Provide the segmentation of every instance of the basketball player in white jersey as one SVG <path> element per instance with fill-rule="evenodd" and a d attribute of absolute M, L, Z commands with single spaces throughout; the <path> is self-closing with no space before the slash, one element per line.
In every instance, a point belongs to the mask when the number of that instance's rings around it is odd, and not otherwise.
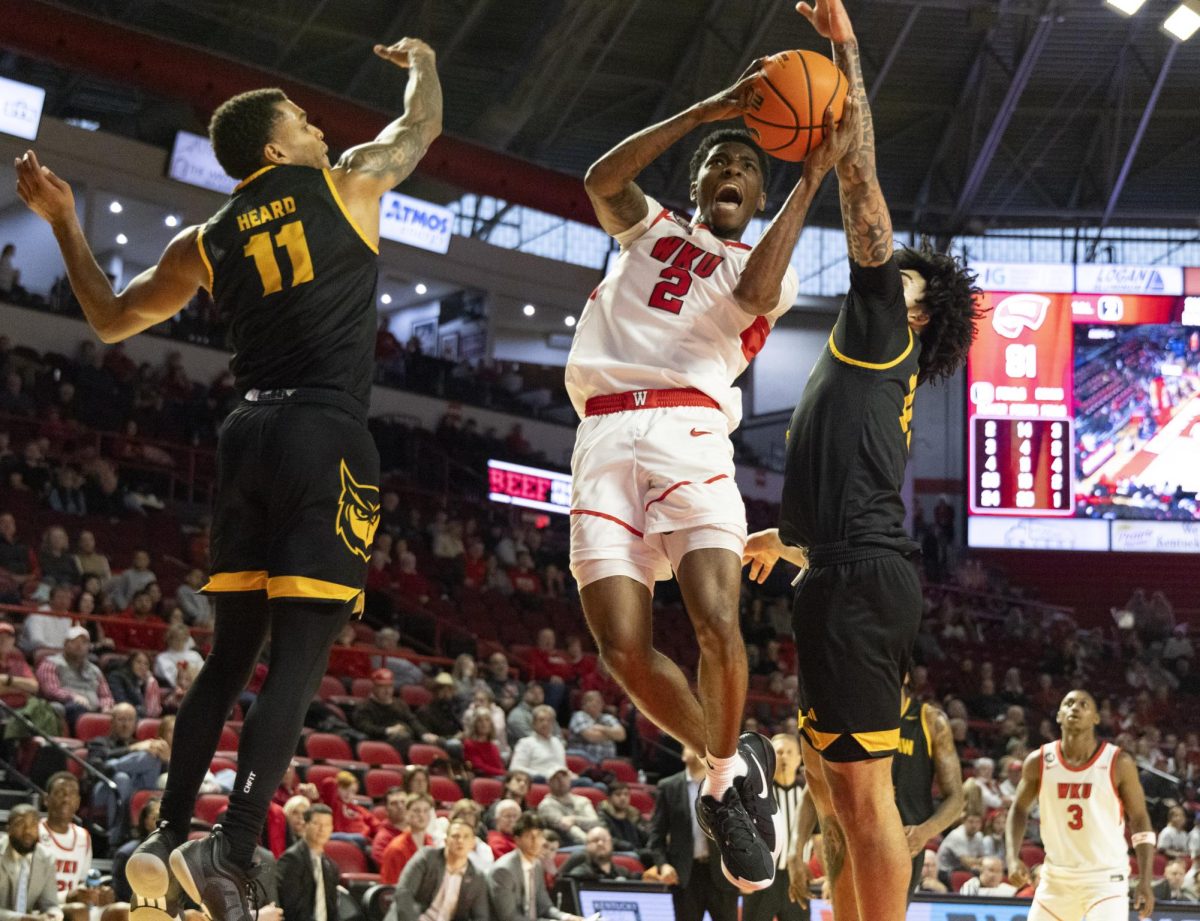
<path fill-rule="evenodd" d="M 744 130 L 725 129 L 708 135 L 691 161 L 690 197 L 697 209 L 693 219 L 677 215 L 644 194 L 634 179 L 667 148 L 704 123 L 734 118 L 748 109 L 757 70 L 754 64 L 736 85 L 626 139 L 591 166 L 584 182 L 601 225 L 622 247 L 614 268 L 591 295 L 578 324 L 566 371 L 566 386 L 581 420 L 573 457 L 571 562 L 587 619 L 607 666 L 643 713 L 682 743 L 705 755 L 707 773 L 697 808 L 701 826 L 717 843 L 726 877 L 745 892 L 771 885 L 780 840 L 768 785 L 774 772 L 773 751 L 761 736 L 738 737 L 747 686 L 747 664 L 738 622 L 741 556 L 747 535 L 744 506 L 735 482 L 731 433 L 741 419 L 741 396 L 733 384 L 762 346 L 776 320 L 792 305 L 799 284 L 789 262 L 815 191 L 849 142 L 854 106 L 846 112 L 833 134 L 808 157 L 803 176 L 754 249 L 738 242 L 753 216 L 765 206 L 768 159 Z M 651 602 L 654 583 L 676 574 L 700 646 L 697 699 L 679 667 L 652 647 Z"/>
<path fill-rule="evenodd" d="M 47 815 L 39 824 L 39 841 L 50 850 L 55 859 L 57 890 L 60 902 L 73 901 L 82 897 L 92 862 L 92 844 L 88 830 L 74 823 L 74 817 L 80 806 L 80 791 L 78 779 L 68 771 L 54 773 L 47 782 L 45 806 Z"/>
<path fill-rule="evenodd" d="M 1091 693 L 1077 689 L 1065 695 L 1056 718 L 1062 730 L 1061 741 L 1046 744 L 1027 756 L 1006 825 L 1006 851 L 1010 883 L 1021 888 L 1026 873 L 1019 856 L 1030 808 L 1036 799 L 1041 815 L 1041 832 L 1046 856 L 1027 921 L 1127 921 L 1129 909 L 1129 865 L 1124 824 L 1129 821 L 1139 869 L 1135 906 L 1140 918 L 1147 918 L 1153 910 L 1152 871 L 1156 842 L 1134 759 L 1111 743 L 1098 741 L 1094 732 L 1100 716 Z"/>

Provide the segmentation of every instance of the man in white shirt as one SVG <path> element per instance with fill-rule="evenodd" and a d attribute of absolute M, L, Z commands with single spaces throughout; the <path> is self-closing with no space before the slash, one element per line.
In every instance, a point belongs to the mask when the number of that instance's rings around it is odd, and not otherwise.
<path fill-rule="evenodd" d="M 550 792 L 539 804 L 538 813 L 546 822 L 548 826 L 559 832 L 565 845 L 584 845 L 589 830 L 602 824 L 590 800 L 570 791 L 570 771 L 565 766 L 555 770 L 548 779 Z"/>
<path fill-rule="evenodd" d="M 975 870 L 979 868 L 983 855 L 982 815 L 968 813 L 961 824 L 946 835 L 938 849 L 938 872 L 948 880 L 951 873 L 958 870 Z"/>
<path fill-rule="evenodd" d="M 1016 887 L 1004 881 L 1004 865 L 1000 858 L 995 856 L 989 856 L 981 859 L 979 876 L 967 880 L 959 890 L 959 894 L 965 896 L 975 896 L 1007 898 L 1013 896 L 1016 892 Z"/>
<path fill-rule="evenodd" d="M 305 812 L 304 838 L 286 850 L 278 860 L 277 874 L 280 905 L 287 921 L 338 921 L 337 890 L 339 875 L 336 865 L 323 851 L 333 832 L 333 813 L 327 805 L 314 805 Z"/>
<path fill-rule="evenodd" d="M 476 839 L 474 830 L 468 821 L 458 818 L 452 820 L 447 830 L 444 848 L 425 847 L 406 866 L 399 879 L 393 904 L 385 921 L 485 921 L 488 917 L 488 896 L 486 880 L 480 869 L 469 859 Z"/>
<path fill-rule="evenodd" d="M 39 648 L 50 648 L 61 649 L 65 645 L 67 632 L 71 629 L 73 622 L 70 613 L 72 595 L 71 588 L 62 584 L 51 589 L 48 602 L 40 606 L 37 613 L 28 616 L 23 624 L 19 647 L 29 655 Z"/>
<path fill-rule="evenodd" d="M 518 848 L 496 861 L 488 875 L 489 904 L 492 921 L 583 921 L 582 917 L 564 912 L 553 904 L 546 887 L 541 859 L 545 827 L 543 820 L 534 812 L 524 812 L 513 828 Z"/>
<path fill-rule="evenodd" d="M 554 708 L 542 704 L 533 710 L 533 732 L 516 743 L 509 766 L 510 770 L 522 770 L 528 773 L 535 782 L 544 782 L 555 770 L 566 767 L 566 752 L 558 730 Z"/>
<path fill-rule="evenodd" d="M 62 913 L 58 903 L 54 855 L 39 843 L 39 818 L 37 810 L 30 804 L 18 804 L 10 810 L 7 826 L 7 834 L 0 839 L 0 921 L 19 921 L 34 917 L 45 919 L 61 919 Z"/>

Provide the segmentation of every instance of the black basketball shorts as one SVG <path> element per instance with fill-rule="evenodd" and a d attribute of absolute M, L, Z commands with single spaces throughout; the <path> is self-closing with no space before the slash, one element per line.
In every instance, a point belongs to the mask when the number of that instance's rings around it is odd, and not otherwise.
<path fill-rule="evenodd" d="M 884 550 L 853 548 L 849 556 L 861 557 L 852 561 L 813 566 L 805 572 L 795 595 L 793 617 L 798 666 L 800 710 L 798 718 L 802 735 L 824 759 L 836 762 L 852 762 L 894 755 L 899 743 L 901 681 L 908 668 L 923 609 L 921 586 L 913 562 L 898 553 Z"/>
<path fill-rule="evenodd" d="M 338 391 L 303 390 L 269 391 L 239 405 L 226 419 L 219 435 L 216 494 L 212 530 L 213 573 L 204 590 L 211 593 L 265 591 L 270 599 L 351 602 L 361 612 L 368 561 L 379 516 L 379 455 L 365 423 L 365 410 L 352 398 Z"/>

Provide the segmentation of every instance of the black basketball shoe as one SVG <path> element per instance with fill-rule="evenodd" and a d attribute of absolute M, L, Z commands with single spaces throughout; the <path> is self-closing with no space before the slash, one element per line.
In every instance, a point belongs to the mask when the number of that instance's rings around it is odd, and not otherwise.
<path fill-rule="evenodd" d="M 714 843 L 720 854 L 722 871 L 728 880 L 743 893 L 755 892 L 770 887 L 775 875 L 775 862 L 745 808 L 738 792 L 733 786 L 728 788 L 720 801 L 704 793 L 703 782 L 698 793 L 696 809 L 698 823 L 703 831 Z"/>
<path fill-rule="evenodd" d="M 253 921 L 247 898 L 255 882 L 257 868 L 246 870 L 232 863 L 228 855 L 229 847 L 220 825 L 216 825 L 209 837 L 184 843 L 170 855 L 170 867 L 180 885 L 195 902 L 202 905 L 206 915 L 214 921 Z"/>
<path fill-rule="evenodd" d="M 772 789 L 772 781 L 776 764 L 776 755 L 773 747 L 765 737 L 756 732 L 746 732 L 739 737 L 738 750 L 748 768 L 747 774 L 734 779 L 733 786 L 738 790 L 742 803 L 773 858 L 773 862 L 777 862 L 779 851 L 786 836 L 785 830 L 777 826 L 782 820 Z"/>

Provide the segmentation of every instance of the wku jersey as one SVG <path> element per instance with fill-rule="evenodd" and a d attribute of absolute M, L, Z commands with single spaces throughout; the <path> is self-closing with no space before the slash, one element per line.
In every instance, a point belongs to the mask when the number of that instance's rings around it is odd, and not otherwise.
<path fill-rule="evenodd" d="M 1074 769 L 1063 762 L 1060 741 L 1042 745 L 1040 750 L 1041 782 L 1038 800 L 1042 835 L 1046 853 L 1046 865 L 1057 871 L 1128 873 L 1129 864 L 1124 831 L 1123 807 L 1116 788 L 1116 764 L 1120 748 L 1104 741 L 1086 764 Z"/>
<path fill-rule="evenodd" d="M 92 860 L 92 845 L 89 832 L 84 828 L 73 823 L 65 834 L 50 830 L 46 820 L 42 819 L 39 824 L 39 841 L 50 850 L 54 857 L 57 888 L 59 900 L 64 901 L 67 895 L 74 890 L 85 886 L 87 875 L 91 868 Z"/>
<path fill-rule="evenodd" d="M 732 294 L 752 247 L 715 236 L 703 223 L 689 223 L 648 197 L 647 218 L 615 237 L 622 248 L 613 269 L 591 295 L 576 328 L 566 370 L 566 386 L 576 411 L 582 419 L 588 397 L 634 391 L 695 388 L 718 402 L 733 431 L 741 420 L 741 396 L 733 382 L 761 349 L 776 320 L 792 306 L 799 288 L 796 274 L 789 265 L 783 280 L 777 305 L 769 314 L 756 317 L 742 310 Z"/>

